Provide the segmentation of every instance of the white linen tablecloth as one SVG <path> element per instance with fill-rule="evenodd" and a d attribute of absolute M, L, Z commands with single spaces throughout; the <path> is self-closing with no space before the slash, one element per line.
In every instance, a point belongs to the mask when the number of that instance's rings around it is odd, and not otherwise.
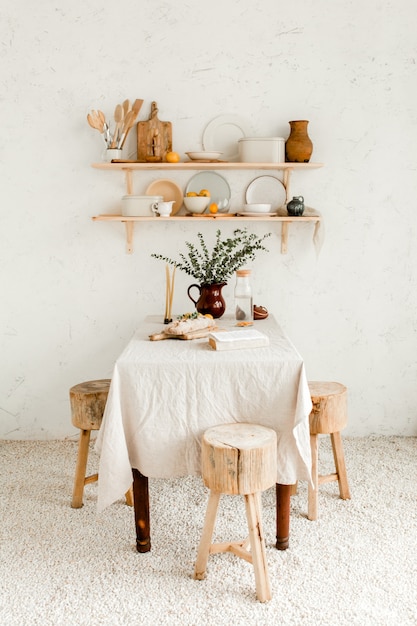
<path fill-rule="evenodd" d="M 96 441 L 96 449 L 100 454 L 98 492 L 98 509 L 102 510 L 125 494 L 132 482 L 132 466 L 148 477 L 168 478 L 200 474 L 201 436 L 207 428 L 221 423 L 240 422 L 258 423 L 275 430 L 278 438 L 278 483 L 293 484 L 299 479 L 310 480 L 311 458 L 309 435 L 309 416 L 312 406 L 303 360 L 295 348 L 272 317 L 256 322 L 254 327 L 269 336 L 270 346 L 218 352 L 209 347 L 207 339 L 149 341 L 149 335 L 165 328 L 154 315 L 143 322 L 116 362 L 102 425 Z M 221 318 L 218 322 L 218 328 L 232 327 L 234 321 Z"/>

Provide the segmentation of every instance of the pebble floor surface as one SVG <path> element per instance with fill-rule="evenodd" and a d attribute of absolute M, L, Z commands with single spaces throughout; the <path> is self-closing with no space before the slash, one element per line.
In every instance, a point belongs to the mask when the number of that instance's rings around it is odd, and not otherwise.
<path fill-rule="evenodd" d="M 275 505 L 274 488 L 262 496 L 268 562 L 273 598 L 265 605 L 256 601 L 253 566 L 229 554 L 211 555 L 206 580 L 193 580 L 193 566 L 202 529 L 208 494 L 199 477 L 150 481 L 152 552 L 140 555 L 135 550 L 133 512 L 122 499 L 98 515 L 96 508 L 97 483 L 86 487 L 83 509 L 70 509 L 77 445 L 75 441 L 33 442 L 0 441 L 1 488 L 0 493 L 0 622 L 1 626 L 144 625 L 232 625 L 351 626 L 417 626 L 417 438 L 387 437 L 343 438 L 352 499 L 344 502 L 339 498 L 336 482 L 321 486 L 319 500 L 319 519 L 312 523 L 306 518 L 307 484 L 300 482 L 297 494 L 292 497 L 290 549 L 282 553 L 275 549 Z M 215 540 L 239 539 L 247 536 L 243 501 L 240 497 L 223 496 L 215 531 Z M 332 469 L 331 447 L 326 437 L 320 441 L 320 471 L 326 473 Z M 89 462 L 92 471 L 97 465 L 97 456 L 92 449 Z"/>

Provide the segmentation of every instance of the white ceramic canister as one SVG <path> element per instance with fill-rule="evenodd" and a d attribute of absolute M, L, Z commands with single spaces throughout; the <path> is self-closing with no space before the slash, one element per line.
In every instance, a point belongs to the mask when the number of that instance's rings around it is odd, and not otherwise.
<path fill-rule="evenodd" d="M 139 216 L 146 217 L 153 216 L 152 206 L 156 203 L 163 201 L 163 196 L 149 195 L 145 196 L 131 195 L 126 195 L 122 197 L 122 215 L 133 217 Z"/>
<path fill-rule="evenodd" d="M 246 137 L 238 140 L 239 152 L 239 158 L 240 162 L 255 163 L 285 163 L 285 139 L 281 137 L 263 137 L 258 138 Z"/>

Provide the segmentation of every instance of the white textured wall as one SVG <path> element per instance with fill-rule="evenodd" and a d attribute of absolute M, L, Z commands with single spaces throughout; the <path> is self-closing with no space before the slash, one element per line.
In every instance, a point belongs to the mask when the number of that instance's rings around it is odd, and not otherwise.
<path fill-rule="evenodd" d="M 39 0 L 35 4 L 18 0 L 1 8 L 1 154 L 0 265 L 1 277 L 0 350 L 2 366 L 0 381 L 0 438 L 59 438 L 75 434 L 69 416 L 68 387 L 85 379 L 110 376 L 115 359 L 145 313 L 164 311 L 164 266 L 149 257 L 152 251 L 173 254 L 200 229 L 212 234 L 219 223 L 149 224 L 136 229 L 134 256 L 124 253 L 124 230 L 120 224 L 93 223 L 90 216 L 119 208 L 124 189 L 122 175 L 93 170 L 89 165 L 101 158 L 100 136 L 85 123 L 89 108 L 100 108 L 110 116 L 116 103 L 128 97 L 146 100 L 139 119 L 147 119 L 152 99 L 158 101 L 160 119 L 173 122 L 174 148 L 181 153 L 199 147 L 205 125 L 218 114 L 233 113 L 249 120 L 255 135 L 288 135 L 290 119 L 307 119 L 314 146 L 313 160 L 325 162 L 324 169 L 295 175 L 292 189 L 324 214 L 325 244 L 317 260 L 311 241 L 312 225 L 291 228 L 288 255 L 279 254 L 279 226 L 259 223 L 252 228 L 260 234 L 272 228 L 271 251 L 254 264 L 256 302 L 267 306 L 277 317 L 304 357 L 310 379 L 339 379 L 350 388 L 350 434 L 417 434 L 416 249 L 417 42 L 415 1 L 367 0 L 278 2 L 274 0 L 149 1 L 99 2 L 95 0 Z M 228 172 L 235 205 L 242 199 L 245 186 L 257 174 Z M 177 282 L 175 309 L 180 312 L 190 309 L 184 290 L 190 281 L 183 275 Z M 151 180 L 168 174 L 135 178 L 135 191 L 142 193 Z M 175 178 L 184 186 L 191 175 L 181 172 Z"/>

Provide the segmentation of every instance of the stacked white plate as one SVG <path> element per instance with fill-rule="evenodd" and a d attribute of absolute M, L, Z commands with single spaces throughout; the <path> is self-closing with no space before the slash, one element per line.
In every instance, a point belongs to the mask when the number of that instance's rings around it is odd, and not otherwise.
<path fill-rule="evenodd" d="M 269 214 L 271 213 L 272 205 L 269 203 L 249 203 L 244 205 L 243 210 L 244 213 L 255 214 L 260 214 L 265 213 Z"/>
<path fill-rule="evenodd" d="M 275 214 L 278 209 L 285 206 L 286 198 L 286 191 L 282 182 L 273 176 L 259 176 L 249 184 L 246 191 L 246 206 L 252 205 L 270 204 L 270 208 L 269 213 Z M 265 210 L 254 209 L 253 213 L 260 212 L 265 213 Z"/>

